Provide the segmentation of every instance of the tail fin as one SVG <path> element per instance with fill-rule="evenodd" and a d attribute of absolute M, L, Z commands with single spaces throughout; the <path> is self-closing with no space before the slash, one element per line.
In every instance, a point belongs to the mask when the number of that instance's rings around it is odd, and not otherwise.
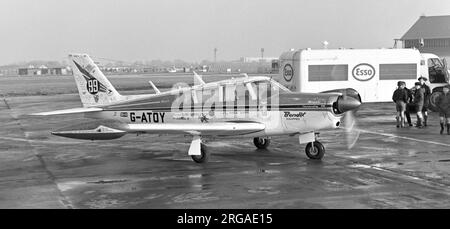
<path fill-rule="evenodd" d="M 84 107 L 88 107 L 101 105 L 108 104 L 114 102 L 120 101 L 122 97 L 116 90 L 94 62 L 87 54 L 69 54 L 69 58 L 73 73 L 77 86 L 81 100 Z"/>

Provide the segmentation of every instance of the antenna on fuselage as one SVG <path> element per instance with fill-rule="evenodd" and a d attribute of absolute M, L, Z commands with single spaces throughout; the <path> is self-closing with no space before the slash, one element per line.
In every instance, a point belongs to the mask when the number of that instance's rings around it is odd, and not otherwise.
<path fill-rule="evenodd" d="M 150 84 L 156 93 L 156 94 L 160 94 L 161 93 L 159 89 L 156 87 L 152 81 L 149 81 Z"/>
<path fill-rule="evenodd" d="M 241 73 L 240 75 L 246 76 L 245 77 L 245 78 L 249 78 L 248 74 L 246 73 Z"/>
<path fill-rule="evenodd" d="M 193 70 L 194 76 L 194 85 L 203 85 L 206 83 L 201 79 L 203 78 L 199 75 L 194 71 Z"/>

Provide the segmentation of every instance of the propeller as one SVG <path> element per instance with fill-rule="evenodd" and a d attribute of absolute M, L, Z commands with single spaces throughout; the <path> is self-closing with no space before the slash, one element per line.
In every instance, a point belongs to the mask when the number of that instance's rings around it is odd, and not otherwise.
<path fill-rule="evenodd" d="M 347 149 L 352 149 L 355 145 L 356 144 L 360 134 L 360 130 L 357 127 L 357 122 L 356 115 L 358 108 L 354 109 L 350 109 L 345 112 L 343 117 L 342 120 L 342 124 L 341 126 L 344 130 L 345 142 Z M 353 96 L 357 95 L 357 94 L 356 90 L 355 92 L 347 90 L 346 90 L 342 93 L 342 97 L 343 101 L 352 101 L 355 97 Z"/>
<path fill-rule="evenodd" d="M 357 127 L 357 121 L 355 117 L 356 111 L 349 111 L 344 114 L 344 116 L 343 125 L 345 133 L 345 141 L 347 149 L 352 149 L 357 142 L 358 139 L 360 134 L 360 130 Z"/>

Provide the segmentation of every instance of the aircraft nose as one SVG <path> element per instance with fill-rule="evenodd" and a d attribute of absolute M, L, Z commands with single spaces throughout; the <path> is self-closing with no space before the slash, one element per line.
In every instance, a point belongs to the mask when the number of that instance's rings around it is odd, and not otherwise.
<path fill-rule="evenodd" d="M 361 104 L 361 102 L 357 99 L 350 96 L 339 96 L 338 100 L 337 101 L 337 108 L 340 113 L 343 113 L 352 110 L 357 109 Z"/>

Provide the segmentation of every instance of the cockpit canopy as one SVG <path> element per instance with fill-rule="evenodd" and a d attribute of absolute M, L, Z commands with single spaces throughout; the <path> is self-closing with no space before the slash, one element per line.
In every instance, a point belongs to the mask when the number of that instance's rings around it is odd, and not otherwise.
<path fill-rule="evenodd" d="M 227 102 L 241 100 L 259 100 L 283 93 L 291 93 L 291 91 L 279 83 L 267 77 L 253 77 L 249 78 L 241 78 L 224 81 L 202 87 L 196 87 L 192 88 L 192 94 L 194 103 L 200 103 L 206 99 L 212 100 L 215 102 Z"/>

